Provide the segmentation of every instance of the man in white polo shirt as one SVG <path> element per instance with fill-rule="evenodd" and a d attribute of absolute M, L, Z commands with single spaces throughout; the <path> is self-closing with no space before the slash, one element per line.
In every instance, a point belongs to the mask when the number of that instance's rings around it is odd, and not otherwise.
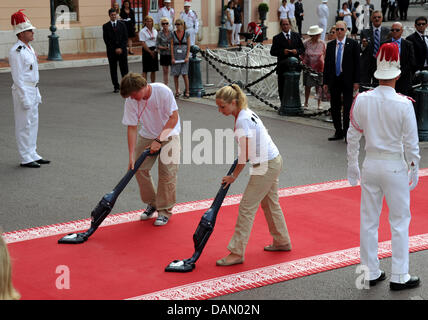
<path fill-rule="evenodd" d="M 178 166 L 180 157 L 180 140 L 179 136 L 181 129 L 177 105 L 171 89 L 162 83 L 154 83 L 148 84 L 145 78 L 136 73 L 130 73 L 122 79 L 120 89 L 121 96 L 125 98 L 124 113 L 122 123 L 128 127 L 127 133 L 128 141 L 129 160 L 128 169 L 133 169 L 136 158 L 148 147 L 154 155 L 146 158 L 136 174 L 142 201 L 148 205 L 146 211 L 142 213 L 141 220 L 146 220 L 152 217 L 155 211 L 158 210 L 158 216 L 153 225 L 160 226 L 167 224 L 172 214 L 172 210 L 176 200 L 176 187 Z M 153 184 L 150 171 L 158 157 L 157 152 L 161 150 L 158 163 L 158 184 L 156 192 Z M 137 142 L 137 127 L 141 123 Z"/>

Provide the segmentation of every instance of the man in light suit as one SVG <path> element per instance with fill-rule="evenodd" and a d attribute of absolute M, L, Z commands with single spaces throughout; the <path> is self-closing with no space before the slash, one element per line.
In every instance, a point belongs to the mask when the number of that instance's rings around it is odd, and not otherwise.
<path fill-rule="evenodd" d="M 348 167 L 347 174 L 349 183 L 354 186 L 361 180 L 360 235 L 360 263 L 368 268 L 368 285 L 373 286 L 386 279 L 385 271 L 381 271 L 378 256 L 378 237 L 379 219 L 382 209 L 384 197 L 389 209 L 389 219 L 391 230 L 392 265 L 391 269 L 390 290 L 410 289 L 419 286 L 420 281 L 418 277 L 409 275 L 409 224 L 411 219 L 410 204 L 410 191 L 418 185 L 418 170 L 420 158 L 417 124 L 413 105 L 410 98 L 396 93 L 394 86 L 401 73 L 398 46 L 387 43 L 381 46 L 377 61 L 377 69 L 374 75 L 381 84 L 373 90 L 363 92 L 356 97 L 351 112 L 351 126 L 348 132 L 348 142 L 347 151 Z M 361 176 L 358 162 L 361 136 L 365 137 L 365 149 L 366 153 Z"/>
<path fill-rule="evenodd" d="M 17 41 L 12 47 L 9 52 L 9 60 L 13 82 L 12 91 L 15 121 L 15 133 L 18 150 L 20 157 L 21 167 L 34 168 L 40 168 L 42 164 L 49 164 L 50 161 L 42 158 L 37 151 L 37 140 L 39 121 L 39 115 L 38 111 L 39 105 L 42 101 L 38 86 L 39 76 L 37 56 L 35 51 L 30 42 L 34 40 L 34 34 L 33 30 L 36 29 L 25 14 L 20 10 L 12 15 L 11 22 L 14 29 L 14 33 L 17 37 Z"/>
<path fill-rule="evenodd" d="M 278 76 L 278 91 L 281 102 L 285 93 L 283 91 L 284 83 L 284 79 L 283 74 L 285 71 L 285 60 L 290 57 L 294 57 L 298 58 L 305 50 L 303 43 L 299 34 L 291 31 L 291 25 L 290 20 L 286 18 L 287 19 L 281 19 L 280 21 L 282 32 L 274 36 L 271 49 L 270 54 L 277 57 L 278 67 L 276 72 Z"/>
<path fill-rule="evenodd" d="M 349 114 L 353 99 L 353 93 L 359 89 L 360 75 L 360 52 L 358 44 L 356 41 L 346 36 L 347 27 L 345 21 L 338 21 L 336 24 L 336 31 L 337 39 L 330 41 L 327 45 L 324 69 L 323 77 L 324 87 L 325 90 L 329 89 L 331 96 L 330 102 L 331 106 L 331 113 L 335 130 L 335 134 L 327 139 L 330 141 L 346 139 L 346 134 L 349 127 Z M 343 94 L 343 125 L 341 117 L 342 99 Z"/>
<path fill-rule="evenodd" d="M 379 82 L 373 75 L 376 69 L 376 55 L 379 49 L 381 44 L 387 41 L 390 30 L 388 27 L 382 27 L 383 16 L 381 11 L 377 10 L 373 12 L 371 19 L 372 23 L 372 28 L 362 30 L 360 38 L 361 40 L 360 46 L 361 52 L 360 60 L 361 70 L 361 84 L 370 86 L 375 85 Z"/>
<path fill-rule="evenodd" d="M 117 63 L 118 64 L 123 78 L 128 72 L 128 64 L 127 51 L 128 35 L 127 26 L 121 21 L 117 20 L 117 12 L 113 9 L 109 9 L 108 13 L 111 20 L 103 25 L 103 38 L 106 46 L 111 78 L 114 89 L 114 93 L 118 93 L 120 88 L 117 73 Z"/>

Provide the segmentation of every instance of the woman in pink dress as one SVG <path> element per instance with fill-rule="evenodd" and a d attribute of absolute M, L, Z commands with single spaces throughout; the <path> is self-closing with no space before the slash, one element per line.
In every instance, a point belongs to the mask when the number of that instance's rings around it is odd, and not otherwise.
<path fill-rule="evenodd" d="M 317 25 L 315 25 L 310 27 L 307 34 L 311 37 L 304 42 L 305 51 L 302 58 L 304 64 L 312 69 L 317 72 L 322 72 L 324 67 L 324 62 L 326 49 L 326 45 L 324 41 L 320 39 L 321 34 L 324 30 Z M 311 87 L 316 87 L 318 93 L 318 88 L 322 86 L 323 81 L 322 79 L 322 75 L 318 76 L 310 72 L 305 70 L 303 74 L 303 84 L 305 87 L 305 99 L 304 108 L 307 109 L 308 107 L 308 103 Z M 321 101 L 321 96 L 322 95 L 318 94 L 318 109 L 321 109 L 320 105 Z"/>

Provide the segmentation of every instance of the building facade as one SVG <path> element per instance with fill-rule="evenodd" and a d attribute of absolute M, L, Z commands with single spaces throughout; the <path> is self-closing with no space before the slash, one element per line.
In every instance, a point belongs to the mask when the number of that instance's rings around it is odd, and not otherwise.
<path fill-rule="evenodd" d="M 61 54 L 74 53 L 104 52 L 105 48 L 102 36 L 102 25 L 109 20 L 108 11 L 112 6 L 113 2 L 118 2 L 122 6 L 122 0 L 54 0 L 56 8 L 57 33 L 59 37 Z M 24 9 L 34 26 L 36 25 L 34 46 L 39 55 L 48 55 L 48 37 L 51 33 L 50 28 L 50 0 L 0 0 L 0 8 L 3 13 L 0 19 L 0 59 L 7 57 L 9 49 L 16 41 L 16 36 L 12 33 L 13 28 L 10 24 L 10 16 L 19 9 Z M 192 0 L 192 9 L 198 14 L 200 28 L 198 36 L 198 43 L 204 45 L 217 45 L 219 36 L 219 28 L 221 24 L 222 0 Z M 280 31 L 277 12 L 282 0 L 238 0 L 244 12 L 243 28 L 242 32 L 246 31 L 246 26 L 253 21 L 260 23 L 258 11 L 259 4 L 265 1 L 269 6 L 269 11 L 267 15 L 267 20 L 263 22 L 267 27 L 267 36 L 269 40 Z M 145 15 L 150 14 L 156 19 L 158 10 L 163 6 L 163 0 L 131 0 L 131 4 L 136 12 L 137 21 L 142 21 Z M 318 19 L 316 13 L 317 6 L 321 3 L 321 0 L 303 0 L 305 15 L 303 23 L 303 32 L 305 33 L 311 25 L 317 24 Z M 329 25 L 334 24 L 337 9 L 345 0 L 328 0 L 330 11 Z M 185 0 L 171 0 L 171 4 L 175 11 L 176 19 L 184 8 Z M 376 9 L 380 9 L 380 0 L 371 0 Z M 143 24 L 139 24 L 136 28 L 141 28 Z M 228 0 L 224 0 L 223 4 L 227 4 Z M 359 1 L 365 4 L 366 0 Z"/>

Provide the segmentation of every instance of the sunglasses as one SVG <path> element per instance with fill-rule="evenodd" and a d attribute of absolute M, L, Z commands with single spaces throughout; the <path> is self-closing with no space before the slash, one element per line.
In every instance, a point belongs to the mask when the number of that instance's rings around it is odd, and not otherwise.
<path fill-rule="evenodd" d="M 343 28 L 336 28 L 336 31 L 345 31 L 345 29 Z"/>
<path fill-rule="evenodd" d="M 373 19 L 380 19 L 383 17 L 379 16 L 373 16 Z"/>
<path fill-rule="evenodd" d="M 424 26 L 428 23 L 418 23 L 415 25 L 420 26 Z"/>
<path fill-rule="evenodd" d="M 391 32 L 399 32 L 402 30 L 400 29 L 391 29 Z"/>
<path fill-rule="evenodd" d="M 164 22 L 164 23 L 161 24 L 163 25 L 168 25 L 169 23 L 168 22 Z"/>
<path fill-rule="evenodd" d="M 174 24 L 177 26 L 181 25 L 183 24 L 177 23 Z"/>

